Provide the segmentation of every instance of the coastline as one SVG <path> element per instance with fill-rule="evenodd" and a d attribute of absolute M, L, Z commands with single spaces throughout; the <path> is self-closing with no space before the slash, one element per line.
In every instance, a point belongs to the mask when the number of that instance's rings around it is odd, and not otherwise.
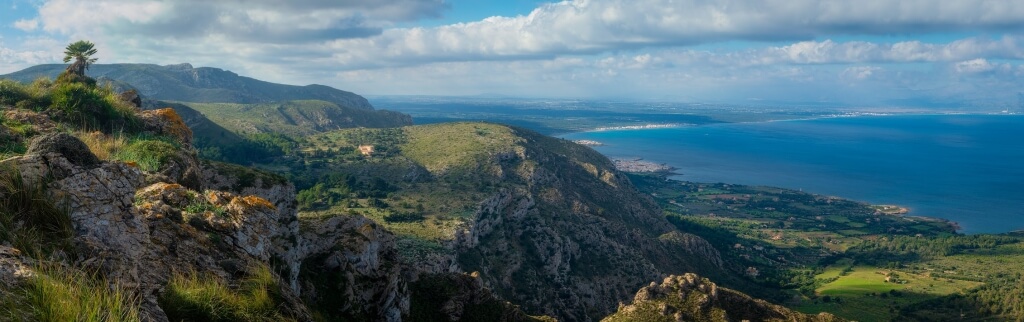
<path fill-rule="evenodd" d="M 577 131 L 564 136 L 574 139 L 587 139 L 601 141 L 602 145 L 594 148 L 610 159 L 639 159 L 676 166 L 670 171 L 683 171 L 687 176 L 669 176 L 672 180 L 707 183 L 720 182 L 739 183 L 757 186 L 783 187 L 807 192 L 841 196 L 845 199 L 875 205 L 892 204 L 904 209 L 899 211 L 901 215 L 931 220 L 940 220 L 956 226 L 956 232 L 964 234 L 1000 234 L 1022 229 L 1019 223 L 1013 223 L 1013 217 L 1003 211 L 1005 196 L 999 202 L 980 204 L 974 202 L 991 199 L 988 195 L 974 199 L 930 199 L 912 188 L 893 184 L 879 186 L 879 192 L 865 193 L 855 189 L 819 189 L 786 181 L 746 180 L 744 175 L 758 168 L 759 159 L 738 159 L 739 173 L 723 172 L 726 167 L 708 167 L 708 161 L 718 161 L 713 156 L 703 160 L 699 154 L 697 161 L 687 162 L 681 145 L 672 151 L 673 145 L 646 144 L 644 140 L 676 136 L 677 131 L 686 135 L 691 128 L 650 132 L 642 131 L 630 132 L 629 128 L 615 133 L 586 135 L 590 131 Z M 834 124 L 881 124 L 890 125 L 899 122 L 954 124 L 962 128 L 982 121 L 1000 126 L 1018 124 L 1024 115 L 1000 113 L 935 112 L 931 113 L 868 113 L 823 115 L 819 117 L 693 125 L 694 131 L 716 134 L 733 130 L 754 132 L 745 126 L 729 127 L 740 123 L 766 123 L 803 120 L 825 120 L 822 126 Z M 714 142 L 715 137 L 692 135 L 693 142 Z M 991 208 L 999 212 L 997 217 L 980 216 L 978 212 Z M 785 129 L 805 126 L 802 122 L 791 125 L 778 125 Z M 953 140 L 947 144 L 965 144 L 963 140 Z M 1008 225 L 992 225 L 998 220 L 1009 223 Z M 805 127 L 812 128 L 820 123 L 811 123 Z M 697 148 L 710 148 L 696 144 L 691 144 Z M 828 121 L 828 119 L 850 119 L 835 121 Z M 649 173 L 654 171 L 632 171 Z M 692 165 L 694 169 L 680 170 L 688 168 Z M 704 167 L 713 170 L 706 172 Z"/>
<path fill-rule="evenodd" d="M 613 158 L 612 161 L 616 169 L 623 172 L 634 173 L 647 174 L 680 175 L 674 171 L 679 169 L 676 168 L 663 163 L 658 163 L 644 160 L 640 158 L 624 159 L 626 158 Z"/>

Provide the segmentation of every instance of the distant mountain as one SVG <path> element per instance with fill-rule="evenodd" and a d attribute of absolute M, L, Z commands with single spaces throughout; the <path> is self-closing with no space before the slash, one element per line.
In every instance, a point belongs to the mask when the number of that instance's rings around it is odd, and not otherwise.
<path fill-rule="evenodd" d="M 230 71 L 208 67 L 195 68 L 190 63 L 162 66 L 151 64 L 93 64 L 87 73 L 92 78 L 112 80 L 116 83 L 127 84 L 136 89 L 146 98 L 160 100 L 207 103 L 240 103 L 244 104 L 263 103 L 297 100 L 320 100 L 330 102 L 342 107 L 366 110 L 373 110 L 372 105 L 363 97 L 353 93 L 322 85 L 297 86 L 272 83 L 238 75 Z M 35 66 L 0 77 L 25 82 L 30 82 L 40 77 L 56 78 L 67 66 L 62 64 L 49 64 Z"/>

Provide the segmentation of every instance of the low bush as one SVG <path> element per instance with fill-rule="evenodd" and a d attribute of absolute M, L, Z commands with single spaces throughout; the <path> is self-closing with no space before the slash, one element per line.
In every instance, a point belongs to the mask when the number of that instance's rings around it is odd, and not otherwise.
<path fill-rule="evenodd" d="M 19 102 L 30 98 L 29 92 L 25 85 L 11 80 L 4 79 L 0 79 L 0 106 L 13 106 Z"/>
<path fill-rule="evenodd" d="M 135 113 L 136 109 L 127 103 L 120 100 L 110 88 L 93 86 L 77 82 L 57 82 L 53 87 L 51 97 L 50 114 L 56 118 L 79 128 L 98 129 L 107 133 L 118 131 L 135 132 L 142 126 Z"/>

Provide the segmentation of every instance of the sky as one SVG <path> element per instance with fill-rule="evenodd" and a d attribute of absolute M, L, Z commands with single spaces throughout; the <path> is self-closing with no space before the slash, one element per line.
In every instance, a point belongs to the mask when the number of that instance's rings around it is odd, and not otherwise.
<path fill-rule="evenodd" d="M 0 0 L 0 75 L 38 64 L 61 62 L 64 45 L 82 38 L 97 43 L 99 63 L 189 64 L 226 69 L 253 78 L 289 84 L 323 84 L 366 95 L 506 96 L 540 98 L 608 99 L 744 104 L 812 104 L 881 107 L 956 107 L 986 109 L 1024 109 L 1024 0 L 575 0 L 562 2 L 519 0 Z"/>

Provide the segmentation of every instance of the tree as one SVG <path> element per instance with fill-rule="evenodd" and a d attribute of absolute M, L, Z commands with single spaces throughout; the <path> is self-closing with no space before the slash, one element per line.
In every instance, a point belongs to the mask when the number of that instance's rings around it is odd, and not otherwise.
<path fill-rule="evenodd" d="M 70 62 L 73 58 L 76 61 L 67 68 L 67 72 L 80 76 L 85 76 L 85 71 L 88 70 L 89 66 L 97 61 L 97 58 L 91 58 L 92 55 L 96 54 L 97 50 L 94 48 L 94 44 L 88 41 L 80 40 L 79 41 L 69 44 L 64 52 L 65 56 L 63 60 L 66 63 Z"/>

